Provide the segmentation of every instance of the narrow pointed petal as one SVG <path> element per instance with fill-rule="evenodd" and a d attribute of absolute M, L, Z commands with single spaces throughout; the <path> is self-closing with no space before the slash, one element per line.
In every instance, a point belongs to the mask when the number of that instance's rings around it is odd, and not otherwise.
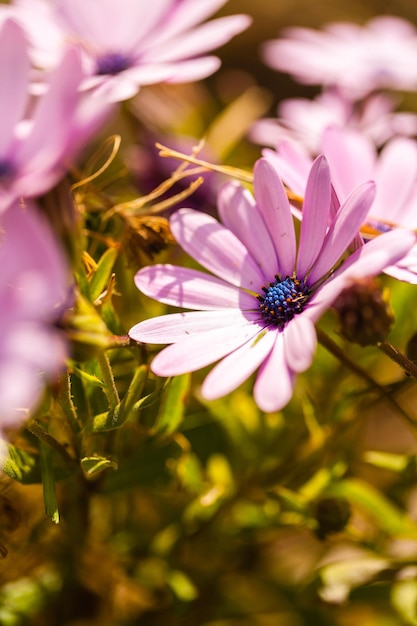
<path fill-rule="evenodd" d="M 241 290 L 226 283 L 222 280 L 195 270 L 166 264 L 143 267 L 135 276 L 135 284 L 142 293 L 163 303 L 180 307 L 201 310 L 207 310 L 228 309 L 232 308 L 246 310 L 257 309 L 257 302 L 254 297 Z"/>
<path fill-rule="evenodd" d="M 16 125 L 22 117 L 28 96 L 29 73 L 30 67 L 26 39 L 23 31 L 20 26 L 11 20 L 7 20 L 2 27 L 0 38 L 0 100 L 1 104 L 0 129 L 0 153 L 3 160 L 14 135 Z"/>
<path fill-rule="evenodd" d="M 324 241 L 323 245 L 316 262 L 313 267 L 310 275 L 308 281 L 310 285 L 326 274 L 338 260 L 355 238 L 370 208 L 375 197 L 375 184 L 372 182 L 367 182 L 355 188 L 340 208 L 339 212 L 330 227 Z"/>
<path fill-rule="evenodd" d="M 46 171 L 58 162 L 61 158 L 69 144 L 73 130 L 73 126 L 67 120 L 73 120 L 76 107 L 79 101 L 78 89 L 82 78 L 82 71 L 78 51 L 74 48 L 68 49 L 59 66 L 54 72 L 47 92 L 40 100 L 33 116 L 33 128 L 27 139 L 20 144 L 17 159 L 20 163 L 24 163 L 32 171 L 36 171 L 38 178 L 42 170 Z M 38 147 L 43 146 L 41 151 Z"/>
<path fill-rule="evenodd" d="M 181 209 L 171 216 L 170 224 L 173 235 L 184 250 L 204 267 L 233 285 L 240 286 L 250 290 L 258 292 L 264 281 L 263 274 L 241 241 L 230 231 L 209 215 L 190 209 Z"/>
<path fill-rule="evenodd" d="M 277 151 L 269 149 L 263 149 L 262 154 L 274 167 L 281 178 L 291 191 L 304 198 L 306 183 L 312 163 L 312 159 L 301 148 L 298 144 L 287 140 L 283 140 L 278 143 Z"/>
<path fill-rule="evenodd" d="M 245 325 L 249 322 L 254 322 L 259 319 L 259 313 L 255 312 L 245 313 L 237 309 L 229 310 L 197 311 L 170 314 L 148 319 L 141 322 L 132 327 L 129 331 L 129 335 L 132 339 L 144 343 L 165 344 L 177 342 L 189 336 L 194 335 L 212 330 L 226 327 L 230 328 Z"/>
<path fill-rule="evenodd" d="M 277 411 L 284 407 L 292 397 L 294 381 L 294 374 L 288 367 L 285 354 L 283 333 L 277 333 L 274 345 L 267 359 L 262 365 L 257 377 L 254 387 L 254 394 L 255 400 L 260 409 L 266 412 L 272 412 Z"/>
<path fill-rule="evenodd" d="M 384 218 L 389 221 L 408 226 L 402 219 L 403 212 L 402 210 L 414 191 L 417 178 L 417 143 L 413 140 L 405 138 L 396 138 L 387 143 L 382 151 L 378 161 L 376 182 L 377 186 L 377 194 L 371 212 L 374 218 Z"/>
<path fill-rule="evenodd" d="M 360 184 L 366 181 L 374 178 L 376 158 L 377 157 L 375 148 L 371 142 L 360 132 L 352 129 L 347 129 L 335 127 L 329 127 L 323 134 L 321 150 L 326 156 L 329 162 L 332 175 L 332 181 L 339 196 L 343 200 L 347 197 L 351 190 Z"/>
<path fill-rule="evenodd" d="M 218 210 L 222 221 L 227 228 L 232 231 L 248 250 L 262 271 L 265 283 L 269 282 L 272 276 L 277 273 L 275 249 L 269 233 L 253 197 L 249 191 L 237 183 L 229 182 L 220 191 L 218 199 Z"/>
<path fill-rule="evenodd" d="M 205 379 L 201 389 L 203 397 L 209 400 L 217 399 L 229 393 L 235 389 L 251 376 L 264 361 L 270 352 L 274 344 L 276 336 L 277 330 L 270 329 L 266 331 L 262 331 L 253 339 L 243 345 L 222 359 L 210 372 Z"/>
<path fill-rule="evenodd" d="M 317 346 L 317 338 L 315 328 L 313 323 L 308 317 L 301 314 L 290 321 L 284 332 L 284 342 L 287 361 L 290 368 L 295 372 L 303 372 L 310 366 Z"/>
<path fill-rule="evenodd" d="M 173 62 L 188 58 L 192 58 L 205 53 L 226 43 L 233 37 L 247 28 L 251 23 L 251 18 L 246 15 L 232 15 L 213 20 L 194 28 L 194 29 L 166 42 L 152 48 L 149 52 L 144 54 L 143 58 L 146 63 L 149 60 L 153 62 Z"/>
<path fill-rule="evenodd" d="M 254 181 L 255 197 L 263 218 L 274 242 L 278 264 L 278 272 L 283 276 L 292 275 L 295 269 L 296 249 L 296 241 L 293 220 L 288 199 L 281 180 L 273 167 L 265 159 L 261 159 L 255 164 L 254 173 Z"/>
<path fill-rule="evenodd" d="M 327 161 L 324 156 L 320 156 L 313 163 L 307 182 L 303 207 L 299 248 L 299 253 L 297 261 L 297 276 L 301 277 L 305 276 L 315 261 L 323 244 L 328 225 L 331 197 L 331 190 L 330 173 Z"/>
<path fill-rule="evenodd" d="M 313 321 L 317 320 L 324 311 L 329 308 L 339 294 L 349 283 L 353 279 L 377 275 L 404 257 L 416 242 L 415 234 L 411 231 L 395 230 L 379 236 L 355 251 L 342 265 L 335 273 L 333 277 L 326 282 L 311 299 L 303 313 Z"/>
<path fill-rule="evenodd" d="M 151 368 L 156 375 L 167 377 L 195 371 L 215 362 L 247 342 L 258 334 L 261 327 L 252 323 L 234 328 L 224 328 L 216 329 L 188 337 L 162 350 L 152 361 Z"/>

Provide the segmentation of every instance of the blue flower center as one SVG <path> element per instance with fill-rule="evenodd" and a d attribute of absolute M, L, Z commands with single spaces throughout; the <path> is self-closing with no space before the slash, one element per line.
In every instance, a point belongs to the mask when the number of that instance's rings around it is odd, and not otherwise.
<path fill-rule="evenodd" d="M 265 294 L 257 296 L 261 313 L 263 317 L 267 322 L 276 326 L 281 330 L 285 327 L 286 323 L 292 319 L 297 314 L 302 312 L 309 298 L 310 291 L 304 282 L 304 280 L 300 280 L 295 277 L 292 278 L 288 276 L 283 280 L 276 274 L 275 281 L 270 283 L 268 287 L 261 287 Z"/>
<path fill-rule="evenodd" d="M 129 57 L 122 53 L 112 52 L 97 58 L 96 63 L 96 75 L 116 75 L 126 70 L 132 65 L 132 61 Z"/>
<path fill-rule="evenodd" d="M 11 164 L 8 160 L 4 160 L 0 158 L 0 184 L 6 184 L 10 183 L 12 178 L 15 173 L 15 169 L 12 163 Z"/>

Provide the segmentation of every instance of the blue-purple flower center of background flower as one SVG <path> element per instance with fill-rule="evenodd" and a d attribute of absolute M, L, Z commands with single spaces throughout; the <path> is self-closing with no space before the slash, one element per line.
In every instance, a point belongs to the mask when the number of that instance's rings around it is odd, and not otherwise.
<path fill-rule="evenodd" d="M 288 276 L 283 280 L 276 274 L 275 281 L 270 283 L 268 287 L 261 287 L 265 294 L 257 296 L 262 316 L 267 322 L 277 326 L 282 330 L 289 321 L 297 314 L 302 312 L 310 294 L 310 290 L 305 284 L 303 280 L 300 280 L 295 277 L 292 278 Z"/>
<path fill-rule="evenodd" d="M 132 60 L 128 56 L 123 53 L 115 52 L 110 52 L 96 59 L 96 75 L 116 75 L 124 71 L 129 68 L 132 64 Z"/>
<path fill-rule="evenodd" d="M 12 163 L 9 162 L 11 161 L 0 159 L 0 184 L 5 184 L 9 183 L 15 172 L 15 168 Z"/>

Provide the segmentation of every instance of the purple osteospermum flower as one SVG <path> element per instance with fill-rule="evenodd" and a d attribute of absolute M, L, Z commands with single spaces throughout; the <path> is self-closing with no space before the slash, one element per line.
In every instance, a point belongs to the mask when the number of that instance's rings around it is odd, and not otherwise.
<path fill-rule="evenodd" d="M 159 376 L 170 376 L 196 370 L 218 361 L 203 383 L 202 394 L 206 399 L 215 399 L 235 389 L 259 367 L 254 389 L 255 400 L 261 409 L 269 412 L 282 408 L 291 398 L 295 374 L 305 370 L 311 363 L 316 345 L 315 322 L 351 279 L 375 274 L 405 254 L 415 241 L 413 233 L 396 231 L 383 235 L 355 252 L 335 270 L 335 266 L 355 236 L 374 198 L 374 183 L 368 182 L 354 190 L 332 220 L 332 196 L 329 169 L 325 157 L 319 157 L 313 164 L 306 190 L 298 253 L 291 209 L 282 182 L 271 165 L 264 158 L 256 163 L 254 175 L 255 201 L 249 192 L 235 183 L 228 183 L 219 194 L 219 210 L 224 226 L 208 215 L 188 209 L 179 210 L 171 219 L 172 232 L 183 249 L 214 275 L 171 265 L 156 265 L 143 268 L 135 277 L 136 285 L 143 293 L 167 304 L 197 310 L 149 319 L 134 326 L 129 333 L 134 340 L 146 343 L 171 343 L 152 362 L 152 370 Z"/>
<path fill-rule="evenodd" d="M 354 100 L 362 98 L 376 89 L 386 88 L 404 90 L 414 90 L 417 85 L 417 31 L 411 23 L 395 16 L 379 16 L 372 19 L 364 26 L 346 22 L 328 24 L 322 31 L 298 27 L 288 28 L 281 39 L 266 42 L 263 49 L 265 61 L 275 69 L 289 73 L 298 81 L 309 84 L 322 84 L 326 86 L 335 86 L 342 90 L 346 97 Z"/>
<path fill-rule="evenodd" d="M 16 203 L 7 208 L 0 218 L 0 320 L 1 324 L 0 343 L 0 434 L 6 427 L 17 427 L 28 417 L 39 401 L 46 382 L 56 377 L 63 369 L 67 353 L 67 343 L 63 333 L 55 325 L 70 304 L 68 271 L 65 260 L 48 226 L 34 204 L 24 208 Z"/>
<path fill-rule="evenodd" d="M 75 155 L 98 128 L 109 112 L 109 105 L 104 105 L 97 99 L 87 101 L 78 93 L 83 74 L 78 53 L 75 49 L 68 49 L 55 71 L 51 74 L 47 91 L 33 102 L 29 96 L 29 80 L 30 68 L 26 38 L 21 26 L 12 20 L 5 20 L 0 32 L 0 97 L 2 101 L 2 114 L 0 120 L 0 213 L 14 198 L 38 196 L 49 190 L 66 171 Z"/>
<path fill-rule="evenodd" d="M 141 85 L 163 82 L 189 82 L 206 77 L 218 69 L 220 63 L 217 57 L 207 56 L 207 52 L 223 44 L 249 26 L 250 18 L 245 15 L 226 16 L 201 25 L 201 23 L 225 4 L 227 0 L 154 0 L 150 2 L 132 0 L 15 0 L 10 10 L 23 23 L 32 43 L 32 52 L 35 63 L 44 68 L 55 67 L 56 57 L 70 41 L 79 45 L 83 55 L 84 66 L 89 77 L 84 83 L 84 88 L 94 88 L 100 97 L 115 101 L 125 100 L 136 94 Z"/>

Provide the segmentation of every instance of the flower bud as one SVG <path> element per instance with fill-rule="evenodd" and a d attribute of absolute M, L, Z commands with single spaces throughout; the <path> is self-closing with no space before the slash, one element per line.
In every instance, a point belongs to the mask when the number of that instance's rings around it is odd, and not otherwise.
<path fill-rule="evenodd" d="M 325 539 L 330 534 L 338 532 L 344 529 L 350 518 L 351 511 L 349 502 L 345 498 L 329 497 L 323 497 L 315 502 L 313 512 L 313 514 L 317 522 L 317 527 L 316 534 L 321 539 Z"/>
<path fill-rule="evenodd" d="M 384 341 L 394 321 L 394 317 L 385 293 L 375 278 L 362 278 L 354 281 L 340 293 L 333 305 L 338 314 L 341 327 L 340 332 L 347 339 L 362 346 L 372 345 Z"/>

